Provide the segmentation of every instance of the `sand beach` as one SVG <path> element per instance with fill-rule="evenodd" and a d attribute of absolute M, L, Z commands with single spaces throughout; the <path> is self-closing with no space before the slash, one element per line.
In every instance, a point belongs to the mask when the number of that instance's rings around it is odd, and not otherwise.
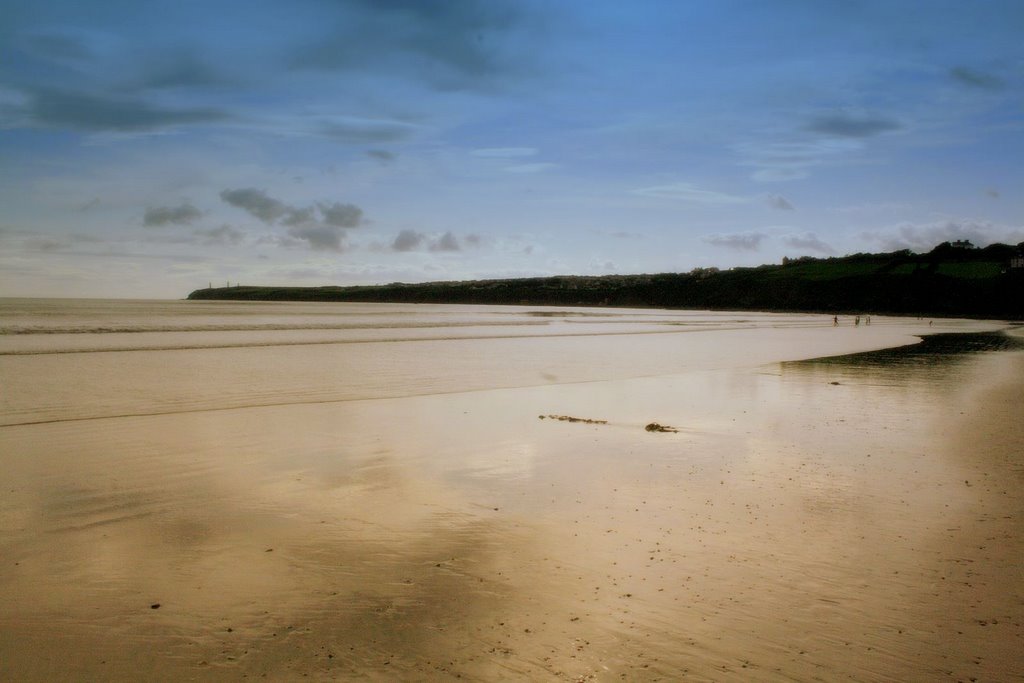
<path fill-rule="evenodd" d="M 1024 343 L 1020 331 L 1000 322 L 873 317 L 870 326 L 820 315 L 394 305 L 3 300 L 0 308 L 0 680 L 385 680 L 1008 681 L 1024 677 Z"/>

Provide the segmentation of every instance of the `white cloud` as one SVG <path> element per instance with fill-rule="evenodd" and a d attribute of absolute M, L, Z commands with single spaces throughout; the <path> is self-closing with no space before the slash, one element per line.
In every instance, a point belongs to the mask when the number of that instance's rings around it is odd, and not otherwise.
<path fill-rule="evenodd" d="M 453 233 L 448 231 L 430 246 L 430 251 L 436 251 L 451 252 L 460 251 L 461 249 L 457 239 Z"/>
<path fill-rule="evenodd" d="M 832 254 L 836 252 L 833 247 L 820 239 L 814 232 L 804 232 L 802 233 L 795 233 L 781 236 L 783 243 L 790 247 L 803 250 L 816 252 L 824 254 Z"/>
<path fill-rule="evenodd" d="M 321 213 L 323 222 L 328 225 L 344 228 L 350 228 L 357 227 L 361 224 L 363 212 L 358 206 L 348 203 L 335 202 L 330 204 L 324 203 L 318 203 L 318 207 Z"/>
<path fill-rule="evenodd" d="M 462 251 L 462 244 L 457 236 L 453 232 L 448 231 L 440 235 L 430 235 L 410 229 L 400 231 L 388 248 L 381 245 L 372 246 L 370 250 L 381 251 L 389 250 L 399 252 L 411 252 L 425 249 L 434 252 L 457 252 Z M 466 244 L 472 247 L 479 247 L 481 243 L 480 235 L 470 234 L 463 238 Z"/>
<path fill-rule="evenodd" d="M 794 210 L 795 207 L 785 198 L 779 195 L 769 195 L 764 198 L 771 207 L 782 210 Z"/>
<path fill-rule="evenodd" d="M 286 204 L 268 195 L 265 191 L 254 188 L 235 189 L 220 192 L 221 199 L 227 203 L 244 210 L 268 225 L 280 224 L 286 226 L 290 239 L 282 238 L 275 243 L 290 247 L 303 242 L 313 251 L 331 251 L 340 252 L 345 250 L 344 242 L 349 228 L 359 227 L 363 221 L 363 212 L 357 205 L 338 202 L 328 203 L 320 202 L 313 206 L 297 207 Z"/>
<path fill-rule="evenodd" d="M 764 194 L 748 196 L 728 194 L 699 188 L 690 183 L 680 182 L 667 185 L 657 186 L 634 190 L 633 193 L 644 196 L 673 199 L 686 202 L 710 205 L 741 205 L 762 202 L 773 208 L 781 210 L 793 210 L 794 206 L 783 196 L 771 194 Z"/>
<path fill-rule="evenodd" d="M 178 206 L 172 207 L 163 206 L 157 207 L 150 207 L 145 210 L 143 224 L 150 227 L 158 227 L 170 224 L 190 224 L 202 216 L 202 212 L 190 204 L 184 202 Z"/>
<path fill-rule="evenodd" d="M 396 237 L 391 246 L 394 251 L 404 252 L 416 250 L 421 245 L 425 238 L 423 234 L 415 231 L 406 229 L 401 231 Z"/>
<path fill-rule="evenodd" d="M 633 190 L 633 193 L 644 196 L 674 199 L 695 203 L 724 205 L 731 204 L 744 204 L 750 202 L 749 198 L 699 188 L 690 183 L 680 182 L 676 183 Z"/>
<path fill-rule="evenodd" d="M 754 168 L 750 178 L 758 182 L 783 182 L 802 179 L 809 177 L 811 169 L 822 166 L 849 163 L 857 158 L 864 148 L 864 144 L 861 140 L 852 138 L 830 138 L 811 141 L 785 142 L 751 142 L 735 145 L 732 149 L 740 158 L 739 165 Z"/>
<path fill-rule="evenodd" d="M 322 121 L 313 127 L 314 132 L 339 142 L 358 144 L 390 143 L 405 140 L 414 136 L 422 130 L 420 126 L 403 121 L 388 119 L 378 119 L 347 117 L 336 117 L 329 120 Z"/>
<path fill-rule="evenodd" d="M 245 237 L 245 233 L 229 225 L 225 224 L 217 228 L 196 230 L 195 235 L 203 239 L 203 244 L 208 245 L 238 245 L 244 242 Z"/>
<path fill-rule="evenodd" d="M 243 188 L 241 189 L 225 189 L 220 194 L 221 199 L 231 205 L 244 210 L 265 223 L 270 224 L 283 216 L 289 211 L 289 207 L 282 202 L 269 196 L 265 191 L 254 188 Z"/>
<path fill-rule="evenodd" d="M 806 130 L 831 137 L 854 138 L 864 138 L 873 137 L 884 133 L 898 131 L 905 128 L 900 122 L 894 119 L 879 115 L 867 114 L 852 114 L 845 112 L 832 112 L 815 117 L 804 126 Z"/>
<path fill-rule="evenodd" d="M 753 231 L 746 231 L 746 232 L 726 234 L 719 233 L 708 235 L 702 238 L 703 241 L 712 245 L 738 251 L 758 251 L 762 242 L 767 236 L 765 233 Z"/>
<path fill-rule="evenodd" d="M 310 248 L 316 251 L 331 251 L 340 252 L 344 250 L 345 229 L 338 226 L 314 222 L 291 226 L 288 230 L 289 235 L 299 240 L 305 241 Z"/>
<path fill-rule="evenodd" d="M 393 161 L 397 158 L 396 154 L 390 151 L 381 149 L 372 149 L 366 151 L 366 155 L 383 163 L 389 163 Z"/>
<path fill-rule="evenodd" d="M 1024 225 L 1012 226 L 974 219 L 961 219 L 940 221 L 929 223 L 903 223 L 886 228 L 862 232 L 861 238 L 878 243 L 887 251 L 907 249 L 920 253 L 929 251 L 941 242 L 960 240 L 968 240 L 978 246 L 986 246 L 993 243 L 1017 244 L 1024 241 Z"/>

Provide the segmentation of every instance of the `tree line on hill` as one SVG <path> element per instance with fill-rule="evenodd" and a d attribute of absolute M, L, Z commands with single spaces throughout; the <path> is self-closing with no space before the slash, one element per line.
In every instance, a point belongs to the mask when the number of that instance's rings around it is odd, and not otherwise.
<path fill-rule="evenodd" d="M 782 259 L 784 263 L 731 269 L 698 268 L 686 273 L 590 276 L 566 276 L 353 286 L 297 287 L 244 286 L 199 289 L 191 293 L 188 299 L 491 304 L 643 307 L 698 309 L 824 312 L 987 317 L 1024 320 L 1024 245 L 993 244 L 981 249 L 966 241 L 944 242 L 923 255 L 906 250 L 878 254 L 858 253 L 842 257 Z"/>

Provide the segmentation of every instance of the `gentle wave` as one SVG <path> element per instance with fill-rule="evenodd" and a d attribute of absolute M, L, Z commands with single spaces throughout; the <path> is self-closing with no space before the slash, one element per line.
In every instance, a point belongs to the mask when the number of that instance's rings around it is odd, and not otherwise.
<path fill-rule="evenodd" d="M 178 332 L 226 332 L 239 331 L 248 332 L 298 330 L 307 331 L 333 331 L 379 329 L 418 329 L 476 327 L 541 326 L 547 325 L 548 321 L 491 321 L 489 322 L 443 322 L 401 323 L 323 324 L 319 323 L 307 324 L 286 323 L 272 324 L 226 325 L 222 324 L 159 326 L 66 326 L 62 327 L 14 326 L 0 326 L 0 335 L 103 334 L 120 334 Z"/>
<path fill-rule="evenodd" d="M 741 326 L 733 327 L 695 327 L 684 329 L 677 329 L 593 332 L 534 334 L 449 335 L 411 337 L 377 337 L 361 339 L 302 340 L 288 341 L 258 341 L 227 343 L 199 343 L 171 345 L 115 346 L 106 347 L 0 350 L 0 356 L 17 356 L 50 355 L 144 351 L 143 352 L 255 348 L 360 344 L 486 340 L 585 337 L 652 335 L 663 334 L 682 334 L 693 332 L 726 331 L 746 328 Z"/>

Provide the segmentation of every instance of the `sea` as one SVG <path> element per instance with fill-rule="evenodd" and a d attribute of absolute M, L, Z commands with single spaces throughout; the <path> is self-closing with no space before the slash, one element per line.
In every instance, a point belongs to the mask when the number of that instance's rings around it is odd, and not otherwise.
<path fill-rule="evenodd" d="M 838 354 L 916 343 L 923 332 L 998 329 L 998 324 L 959 320 L 930 321 L 898 318 L 840 316 L 836 326 L 832 315 L 638 309 L 336 303 L 101 300 L 69 299 L 0 299 L 0 425 L 407 396 L 663 375 L 704 368 L 740 366 Z"/>

